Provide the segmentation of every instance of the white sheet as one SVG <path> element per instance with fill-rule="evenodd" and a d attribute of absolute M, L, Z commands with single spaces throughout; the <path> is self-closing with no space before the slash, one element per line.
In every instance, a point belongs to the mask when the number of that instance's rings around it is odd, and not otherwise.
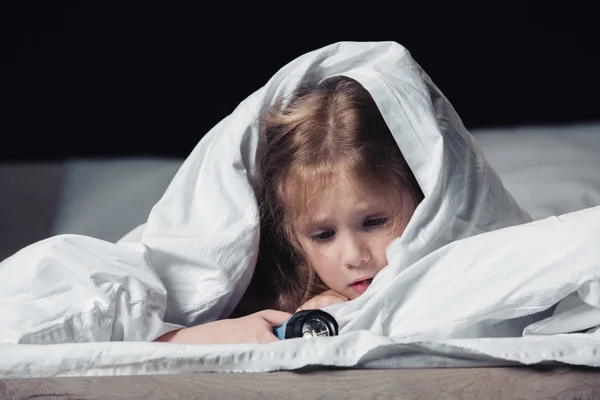
<path fill-rule="evenodd" d="M 600 350 L 600 342 L 597 337 L 582 335 L 539 337 L 459 339 L 451 339 L 436 341 L 411 341 L 379 336 L 368 331 L 356 331 L 335 337 L 312 340 L 296 339 L 278 342 L 267 345 L 242 345 L 198 346 L 140 342 L 113 342 L 48 345 L 0 345 L 0 371 L 3 378 L 38 377 L 97 376 L 187 373 L 198 372 L 266 372 L 324 366 L 360 368 L 434 368 L 453 367 L 535 365 L 552 365 L 556 363 L 600 367 L 597 354 Z"/>
<path fill-rule="evenodd" d="M 557 361 L 597 366 L 597 342 L 593 333 L 519 338 L 529 325 L 552 317 L 552 306 L 576 292 L 582 303 L 600 309 L 598 290 L 600 259 L 600 208 L 591 208 L 565 216 L 532 222 L 501 184 L 450 105 L 402 46 L 392 42 L 372 43 L 343 42 L 311 52 L 291 62 L 204 137 L 185 162 L 137 235 L 115 244 L 79 235 L 61 235 L 29 246 L 0 264 L 0 312 L 1 372 L 11 376 L 23 376 L 143 373 L 160 367 L 167 373 L 184 369 L 237 371 L 289 369 L 308 364 L 347 365 L 387 363 L 389 353 L 397 355 L 424 349 L 448 360 L 472 359 L 495 363 Z M 294 340 L 265 345 L 179 347 L 160 343 L 118 343 L 122 341 L 148 341 L 173 328 L 226 317 L 244 292 L 252 273 L 258 244 L 258 215 L 253 191 L 259 183 L 260 131 L 256 116 L 282 94 L 288 94 L 303 80 L 317 81 L 340 73 L 358 80 L 373 96 L 426 196 L 402 236 L 388 247 L 389 266 L 379 274 L 365 294 L 355 300 L 327 308 L 341 323 L 341 336 L 308 343 Z M 405 356 L 390 362 L 401 367 Z M 422 363 L 435 363 L 429 355 Z M 533 347 L 523 353 L 524 343 Z M 406 365 L 418 366 L 415 358 Z M 589 319 L 592 330 L 596 319 Z M 116 343 L 81 343 L 111 341 Z"/>

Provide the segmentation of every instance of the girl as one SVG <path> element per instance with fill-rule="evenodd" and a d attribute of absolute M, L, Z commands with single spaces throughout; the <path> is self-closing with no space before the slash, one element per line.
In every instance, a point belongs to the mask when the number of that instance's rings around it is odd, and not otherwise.
<path fill-rule="evenodd" d="M 259 195 L 261 219 L 261 236 L 259 260 L 250 286 L 232 318 L 168 333 L 157 340 L 184 343 L 224 343 L 253 341 L 266 342 L 276 340 L 271 332 L 273 326 L 280 324 L 292 313 L 300 309 L 319 308 L 356 298 L 366 291 L 376 274 L 387 265 L 386 248 L 393 240 L 401 235 L 423 195 L 416 181 L 369 92 L 353 79 L 341 76 L 327 79 L 318 84 L 297 89 L 285 108 L 279 100 L 263 117 L 267 143 L 261 163 L 262 182 Z"/>
<path fill-rule="evenodd" d="M 38 344 L 113 341 L 163 341 L 190 343 L 268 342 L 277 340 L 271 331 L 298 309 L 329 307 L 343 330 L 367 329 L 386 335 L 428 331 L 432 320 L 446 325 L 469 319 L 468 306 L 447 309 L 438 305 L 464 298 L 462 278 L 447 286 L 448 272 L 438 250 L 450 251 L 447 245 L 462 239 L 529 221 L 482 155 L 449 102 L 402 46 L 394 42 L 339 42 L 300 56 L 279 70 L 264 87 L 253 93 L 199 141 L 150 213 L 146 222 L 115 244 L 83 235 L 60 235 L 29 245 L 0 264 L 0 343 Z M 455 267 L 465 266 L 464 254 L 459 262 L 448 262 Z M 420 282 L 423 274 L 430 278 L 428 286 Z M 443 273 L 425 274 L 437 266 Z M 430 296 L 445 295 L 433 301 Z"/>

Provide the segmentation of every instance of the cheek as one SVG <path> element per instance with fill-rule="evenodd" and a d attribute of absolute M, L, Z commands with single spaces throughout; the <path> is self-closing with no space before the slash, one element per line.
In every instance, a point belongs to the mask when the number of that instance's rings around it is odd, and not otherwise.
<path fill-rule="evenodd" d="M 317 273 L 323 280 L 323 275 L 326 275 L 328 271 L 332 270 L 331 265 L 332 267 L 332 259 L 322 254 L 317 249 L 313 249 L 307 253 L 308 261 L 313 268 Z"/>
<path fill-rule="evenodd" d="M 303 248 L 308 261 L 311 266 L 324 283 L 330 287 L 336 282 L 337 267 L 334 259 L 328 256 L 319 250 L 318 246 L 314 246 L 312 243 Z"/>

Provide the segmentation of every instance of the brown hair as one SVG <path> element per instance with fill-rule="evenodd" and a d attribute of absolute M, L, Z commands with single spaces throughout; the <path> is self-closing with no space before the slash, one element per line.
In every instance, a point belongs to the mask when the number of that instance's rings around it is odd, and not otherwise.
<path fill-rule="evenodd" d="M 325 181 L 333 174 L 348 172 L 377 188 L 389 192 L 390 187 L 395 188 L 400 203 L 402 194 L 408 190 L 416 206 L 424 196 L 369 92 L 353 79 L 341 76 L 327 79 L 316 85 L 302 86 L 296 90 L 285 108 L 281 100 L 272 106 L 263 118 L 266 140 L 266 144 L 261 161 L 262 182 L 258 195 L 261 220 L 261 232 L 259 258 L 249 293 L 254 293 L 256 309 L 273 308 L 293 312 L 309 298 L 327 289 L 307 262 L 292 230 L 292 224 L 302 217 L 302 208 L 322 193 Z"/>

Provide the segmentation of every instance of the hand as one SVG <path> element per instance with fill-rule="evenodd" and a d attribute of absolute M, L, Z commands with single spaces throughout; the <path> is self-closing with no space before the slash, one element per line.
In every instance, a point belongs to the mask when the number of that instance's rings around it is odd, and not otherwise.
<path fill-rule="evenodd" d="M 188 328 L 185 328 L 167 333 L 156 339 L 155 342 L 164 342 L 186 344 L 224 344 L 247 343 L 268 343 L 280 340 L 273 333 L 273 328 L 281 325 L 292 315 L 285 312 L 273 310 L 264 310 L 259 312 L 238 318 L 220 320 Z"/>
<path fill-rule="evenodd" d="M 341 302 L 349 301 L 348 298 L 332 290 L 328 290 L 312 298 L 299 307 L 296 311 L 311 309 L 321 309 L 330 305 Z"/>

